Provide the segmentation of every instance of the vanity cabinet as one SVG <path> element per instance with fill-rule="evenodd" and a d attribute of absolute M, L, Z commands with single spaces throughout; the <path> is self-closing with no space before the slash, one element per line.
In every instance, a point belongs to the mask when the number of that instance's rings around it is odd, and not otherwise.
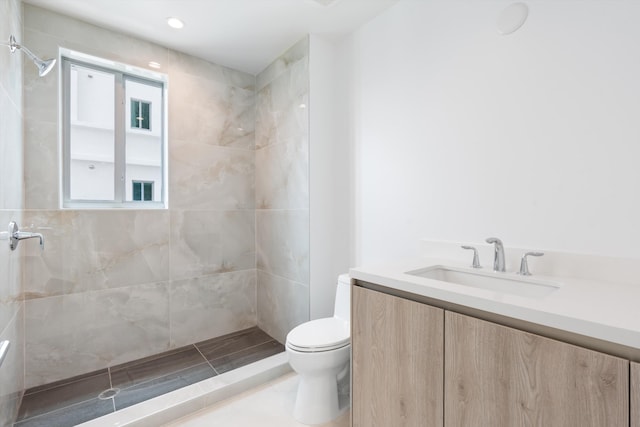
<path fill-rule="evenodd" d="M 391 426 L 416 427 L 443 426 L 443 356 L 444 310 L 360 287 L 352 287 L 352 427 L 387 427 Z"/>
<path fill-rule="evenodd" d="M 629 426 L 628 398 L 629 388 L 629 361 L 471 317 L 447 311 L 445 317 L 445 427 L 464 426 L 595 426 Z"/>
<path fill-rule="evenodd" d="M 631 416 L 631 427 L 640 427 L 640 364 L 632 361 L 630 369 L 630 402 L 631 408 L 630 412 Z"/>
<path fill-rule="evenodd" d="M 640 427 L 640 366 L 623 359 L 458 313 L 358 286 L 352 286 L 352 427 L 422 426 L 475 427 L 561 426 Z M 630 373 L 632 394 L 630 400 Z"/>

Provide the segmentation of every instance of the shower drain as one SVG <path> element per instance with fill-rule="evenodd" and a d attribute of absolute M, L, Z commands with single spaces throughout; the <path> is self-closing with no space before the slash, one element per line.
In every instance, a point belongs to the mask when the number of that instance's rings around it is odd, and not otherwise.
<path fill-rule="evenodd" d="M 113 398 L 120 392 L 120 388 L 111 388 L 106 390 L 99 394 L 98 398 L 101 400 L 107 400 Z"/>

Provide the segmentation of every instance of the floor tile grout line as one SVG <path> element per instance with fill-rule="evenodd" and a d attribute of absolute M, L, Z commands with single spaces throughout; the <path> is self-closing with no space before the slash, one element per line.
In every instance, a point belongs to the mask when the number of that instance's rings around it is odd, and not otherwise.
<path fill-rule="evenodd" d="M 113 390 L 112 370 L 112 367 L 108 367 L 109 383 L 109 389 L 112 390 Z M 117 409 L 116 410 L 115 399 L 115 395 L 110 398 L 112 402 L 113 412 L 115 413 Z"/>
<path fill-rule="evenodd" d="M 210 366 L 216 375 L 216 376 L 220 374 L 219 373 L 212 364 L 204 355 L 197 346 L 197 345 L 194 344 L 194 346 L 198 352 L 204 359 L 206 363 Z"/>

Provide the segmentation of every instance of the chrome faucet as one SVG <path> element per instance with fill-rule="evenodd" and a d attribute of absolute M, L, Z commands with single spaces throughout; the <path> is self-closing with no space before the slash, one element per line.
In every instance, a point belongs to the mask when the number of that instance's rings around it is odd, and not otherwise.
<path fill-rule="evenodd" d="M 39 233 L 27 232 L 19 231 L 18 225 L 14 221 L 10 221 L 8 229 L 8 235 L 10 243 L 10 249 L 14 251 L 17 247 L 20 240 L 35 238 L 38 238 L 40 243 L 40 248 L 44 251 L 44 236 Z"/>
<path fill-rule="evenodd" d="M 495 244 L 494 253 L 494 259 L 493 270 L 497 272 L 505 272 L 505 264 L 504 249 L 502 241 L 499 239 L 494 237 L 486 238 L 486 242 L 491 244 Z"/>

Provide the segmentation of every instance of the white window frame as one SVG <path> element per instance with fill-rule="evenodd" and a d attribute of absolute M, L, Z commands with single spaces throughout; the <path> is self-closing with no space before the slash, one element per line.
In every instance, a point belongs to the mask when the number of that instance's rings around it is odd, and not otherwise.
<path fill-rule="evenodd" d="M 164 74 L 81 53 L 60 47 L 59 56 L 62 70 L 59 83 L 60 103 L 60 187 L 60 209 L 168 209 L 168 100 L 168 77 Z M 70 198 L 70 98 L 70 69 L 72 63 L 114 74 L 116 80 L 115 95 L 115 161 L 114 186 L 115 196 L 113 201 L 74 200 Z M 125 177 L 126 167 L 125 144 L 129 118 L 126 114 L 126 108 L 124 88 L 125 79 L 152 84 L 162 88 L 161 116 L 162 164 L 161 201 L 126 201 L 126 187 L 127 183 Z"/>

